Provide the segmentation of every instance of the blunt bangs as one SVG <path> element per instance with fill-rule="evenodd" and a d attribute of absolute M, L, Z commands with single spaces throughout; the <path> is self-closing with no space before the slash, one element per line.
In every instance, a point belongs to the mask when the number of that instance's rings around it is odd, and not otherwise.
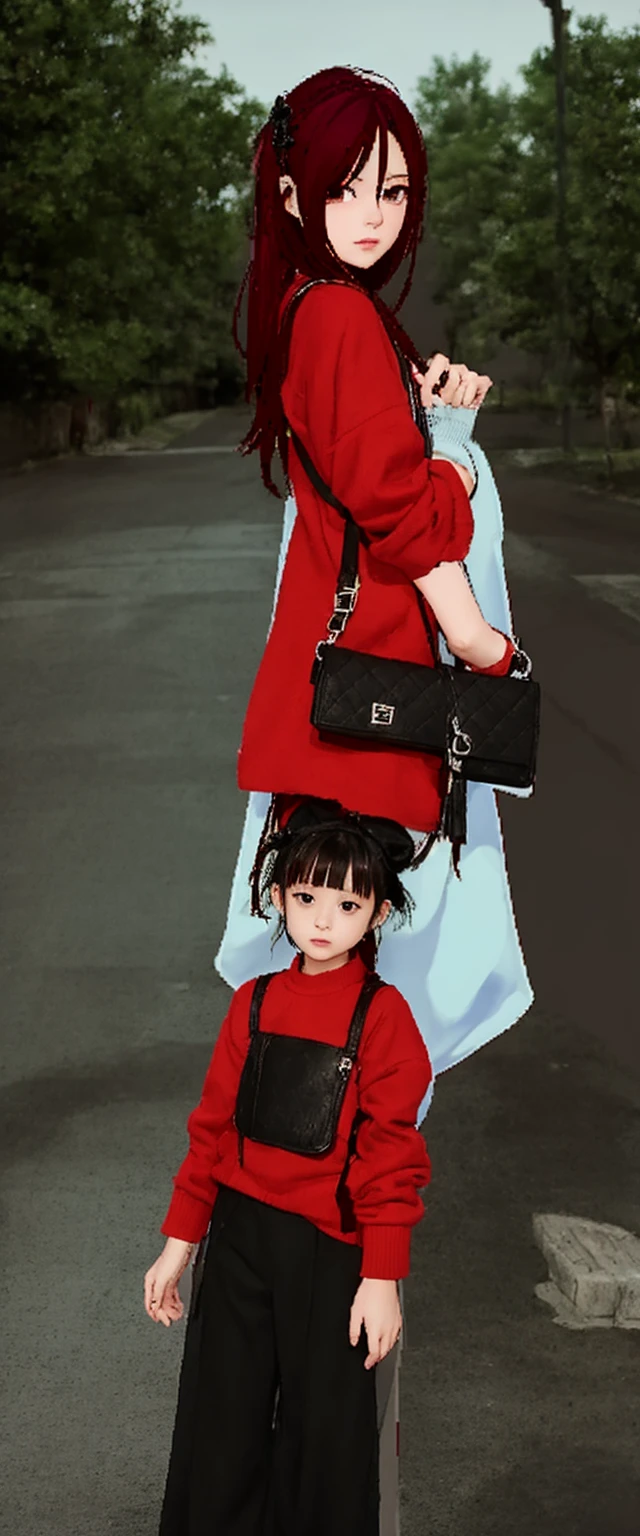
<path fill-rule="evenodd" d="M 285 876 L 286 888 L 299 884 L 307 884 L 318 887 L 325 886 L 338 890 L 344 890 L 350 872 L 353 894 L 366 899 L 378 896 L 377 885 L 383 889 L 377 904 L 384 900 L 384 889 L 382 880 L 376 881 L 376 873 L 371 855 L 363 840 L 353 834 L 347 839 L 340 831 L 331 834 L 314 832 L 300 842 L 288 863 Z"/>

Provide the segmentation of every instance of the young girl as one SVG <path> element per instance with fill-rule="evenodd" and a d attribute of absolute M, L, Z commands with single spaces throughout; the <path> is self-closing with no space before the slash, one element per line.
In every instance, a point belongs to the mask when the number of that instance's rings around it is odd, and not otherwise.
<path fill-rule="evenodd" d="M 278 102 L 258 138 L 254 165 L 256 188 L 252 257 L 239 298 L 248 283 L 247 398 L 256 397 L 255 418 L 243 450 L 259 448 L 263 482 L 277 494 L 270 468 L 277 445 L 289 490 L 272 624 L 247 711 L 239 757 L 239 786 L 251 792 L 226 929 L 215 964 L 231 986 L 282 963 L 281 943 L 273 949 L 249 903 L 248 880 L 267 813 L 281 826 L 291 806 L 308 795 L 334 798 L 350 809 L 394 819 L 422 843 L 441 826 L 446 774 L 441 759 L 417 752 L 320 737 L 311 723 L 313 657 L 333 609 L 344 529 L 343 520 L 316 488 L 285 429 L 287 422 L 332 493 L 348 508 L 363 536 L 359 552 L 360 586 L 343 643 L 358 651 L 433 665 L 415 588 L 419 588 L 442 632 L 441 655 L 498 676 L 514 667 L 514 646 L 502 554 L 502 516 L 490 471 L 470 432 L 490 381 L 438 355 L 427 367 L 395 317 L 410 286 L 425 205 L 427 162 L 419 127 L 393 86 L 359 70 L 335 67 L 311 76 Z M 456 881 L 445 842 L 436 841 L 426 861 L 406 878 L 416 906 L 412 932 L 394 934 L 384 948 L 384 978 L 397 984 L 412 1007 L 437 1073 L 459 1060 L 518 1019 L 533 1000 L 512 913 L 494 788 L 474 783 L 468 790 L 468 824 Z M 427 445 L 403 382 L 398 351 L 412 366 L 434 446 Z M 407 257 L 409 271 L 393 311 L 379 293 Z"/>
<path fill-rule="evenodd" d="M 413 856 L 413 840 L 391 822 L 346 815 L 338 805 L 310 802 L 291 813 L 287 830 L 274 835 L 264 849 L 263 901 L 268 888 L 283 929 L 298 952 L 289 969 L 271 977 L 267 990 L 252 979 L 236 992 L 219 1034 L 199 1104 L 188 1120 L 190 1149 L 174 1181 L 174 1194 L 161 1229 L 168 1241 L 145 1277 L 145 1307 L 150 1317 L 168 1326 L 183 1315 L 177 1282 L 211 1221 L 208 1245 L 189 1315 L 172 1448 L 160 1527 L 161 1536 L 379 1536 L 379 1502 L 375 1367 L 395 1345 L 402 1325 L 397 1282 L 408 1274 L 411 1231 L 424 1213 L 419 1191 L 430 1179 L 430 1162 L 415 1119 L 432 1074 L 428 1054 L 405 999 L 368 969 L 375 937 L 393 910 L 402 918 L 410 906 L 398 875 Z M 344 1084 L 327 1136 L 310 1140 L 310 1132 L 335 1090 L 332 1080 Z M 270 1036 L 255 1077 L 247 1073 L 253 1032 Z M 300 1073 L 300 1050 L 323 1053 L 311 1082 Z M 243 1098 L 247 1083 L 253 1098 L 249 1133 Z"/>

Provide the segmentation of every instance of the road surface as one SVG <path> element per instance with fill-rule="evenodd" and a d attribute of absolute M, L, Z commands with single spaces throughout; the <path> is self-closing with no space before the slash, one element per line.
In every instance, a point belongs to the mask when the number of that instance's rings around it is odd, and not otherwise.
<path fill-rule="evenodd" d="M 62 460 L 2 478 L 3 822 L 2 1214 L 6 1278 L 4 1374 L 10 1413 L 2 1450 L 2 1532 L 19 1536 L 154 1536 L 164 1483 L 183 1333 L 152 1326 L 142 1308 L 142 1277 L 163 1243 L 158 1230 L 186 1144 L 185 1119 L 197 1096 L 229 993 L 210 966 L 222 926 L 244 808 L 233 775 L 243 714 L 269 618 L 281 508 L 260 486 L 257 462 L 226 451 L 243 433 L 244 413 L 223 410 L 165 453 Z M 640 1053 L 636 975 L 639 618 L 638 508 L 510 471 L 501 473 L 510 581 L 518 632 L 533 655 L 545 697 L 538 783 L 532 802 L 501 801 L 514 901 L 537 1002 L 515 1029 L 439 1080 L 426 1129 L 434 1170 L 426 1217 L 415 1237 L 402 1372 L 402 1536 L 636 1536 L 640 1525 L 638 1332 L 563 1330 L 534 1293 L 547 1269 L 531 1233 L 535 1211 L 566 1211 L 640 1230 Z"/>

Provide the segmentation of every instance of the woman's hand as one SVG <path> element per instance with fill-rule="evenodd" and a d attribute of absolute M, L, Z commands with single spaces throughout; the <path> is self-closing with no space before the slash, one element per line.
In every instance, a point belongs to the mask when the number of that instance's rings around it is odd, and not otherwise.
<path fill-rule="evenodd" d="M 402 1319 L 396 1280 L 363 1278 L 357 1291 L 351 1308 L 349 1334 L 351 1344 L 355 1346 L 359 1340 L 363 1322 L 366 1330 L 369 1353 L 365 1362 L 365 1368 L 369 1369 L 383 1359 L 395 1345 L 402 1327 Z"/>
<path fill-rule="evenodd" d="M 487 375 L 481 376 L 470 370 L 463 364 L 453 364 L 444 354 L 437 354 L 430 359 L 426 373 L 422 375 L 412 363 L 412 374 L 420 386 L 422 405 L 429 410 L 433 405 L 434 396 L 444 404 L 476 409 L 482 404 L 493 382 Z M 448 375 L 439 388 L 440 380 L 443 374 Z"/>
<path fill-rule="evenodd" d="M 162 1322 L 166 1327 L 183 1316 L 184 1306 L 177 1289 L 178 1281 L 188 1264 L 196 1244 L 175 1238 L 168 1237 L 163 1252 L 147 1272 L 144 1281 L 144 1301 L 145 1309 L 152 1320 Z"/>

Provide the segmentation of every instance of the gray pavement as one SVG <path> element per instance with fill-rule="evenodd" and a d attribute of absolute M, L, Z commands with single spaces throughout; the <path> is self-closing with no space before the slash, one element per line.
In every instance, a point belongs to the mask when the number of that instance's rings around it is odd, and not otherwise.
<path fill-rule="evenodd" d="M 185 1146 L 185 1128 L 230 994 L 212 970 L 245 803 L 235 788 L 235 757 L 244 710 L 268 622 L 282 507 L 260 487 L 256 457 L 201 452 L 57 461 L 0 481 L 4 717 L 2 730 L 3 1024 L 0 1070 L 3 1247 L 7 1294 L 4 1359 L 7 1412 L 1 1455 L 1 1530 L 11 1536 L 154 1536 L 170 1441 L 184 1327 L 154 1328 L 142 1310 L 142 1276 L 163 1243 L 158 1231 Z M 511 588 L 518 630 L 534 655 L 545 697 L 537 794 L 528 805 L 501 799 L 514 902 L 537 1002 L 516 1028 L 440 1079 L 425 1128 L 435 1173 L 406 1288 L 407 1340 L 401 1369 L 402 1536 L 635 1536 L 640 1526 L 638 1332 L 565 1330 L 534 1292 L 548 1274 L 531 1227 L 536 1212 L 565 1212 L 640 1230 L 640 1053 L 636 980 L 637 927 L 638 625 L 631 601 L 638 578 L 638 509 L 501 470 Z M 174 447 L 228 446 L 239 439 L 247 413 L 219 412 Z"/>

